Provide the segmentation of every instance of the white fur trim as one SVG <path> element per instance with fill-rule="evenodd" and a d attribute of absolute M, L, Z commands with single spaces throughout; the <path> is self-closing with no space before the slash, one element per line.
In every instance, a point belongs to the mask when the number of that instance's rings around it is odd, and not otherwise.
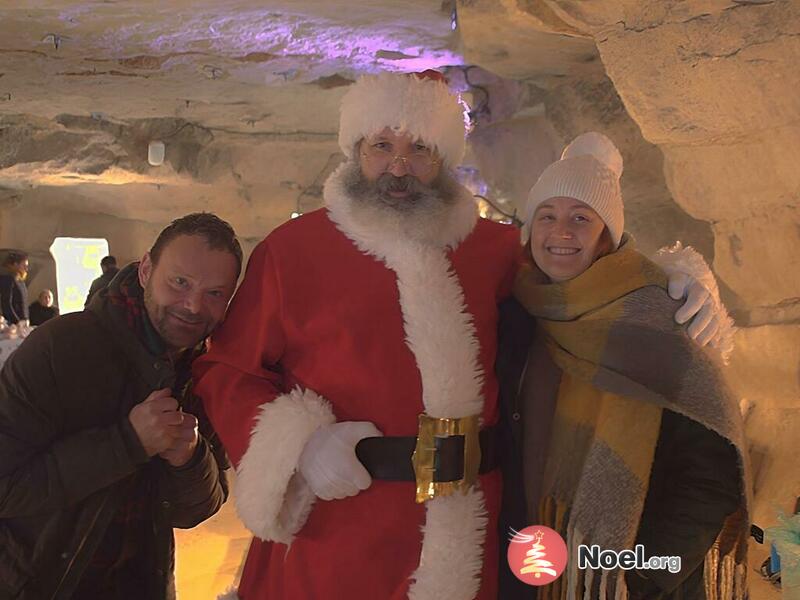
<path fill-rule="evenodd" d="M 361 139 L 379 132 L 387 127 L 404 132 L 436 149 L 445 162 L 451 167 L 459 164 L 463 158 L 465 150 L 465 125 L 463 109 L 456 96 L 451 93 L 444 82 L 420 78 L 414 75 L 385 72 L 377 75 L 364 75 L 348 90 L 342 100 L 339 134 L 339 144 L 346 157 L 353 158 L 354 145 Z"/>
<path fill-rule="evenodd" d="M 235 588 L 231 588 L 222 594 L 217 596 L 217 600 L 240 600 Z"/>
<path fill-rule="evenodd" d="M 437 417 L 460 417 L 482 413 L 483 376 L 479 360 L 479 348 L 472 317 L 467 311 L 462 287 L 446 255 L 446 247 L 455 247 L 471 232 L 477 221 L 477 210 L 474 200 L 465 192 L 445 214 L 437 215 L 428 231 L 421 233 L 401 227 L 390 227 L 383 213 L 356 208 L 342 188 L 339 170 L 326 183 L 324 194 L 330 217 L 340 230 L 363 252 L 379 259 L 396 274 L 407 345 L 414 355 L 422 382 L 423 402 L 427 414 Z M 465 496 L 458 495 L 436 499 L 427 505 L 420 566 L 413 575 L 412 600 L 472 600 L 479 587 L 486 527 L 484 496 L 480 490 L 474 490 Z"/>
<path fill-rule="evenodd" d="M 734 348 L 734 339 L 737 328 L 720 298 L 717 282 L 708 265 L 700 254 L 690 246 L 684 247 L 679 240 L 673 246 L 660 249 L 652 260 L 657 264 L 670 276 L 677 273 L 684 273 L 695 279 L 709 292 L 715 311 L 715 316 L 719 321 L 719 328 L 714 337 L 710 340 L 709 345 L 718 352 L 723 362 L 727 363 Z"/>
<path fill-rule="evenodd" d="M 479 348 L 471 315 L 467 313 L 462 288 L 444 252 L 438 248 L 425 247 L 421 244 L 408 244 L 396 248 L 386 259 L 386 264 L 396 272 L 407 345 L 415 357 L 422 381 L 423 401 L 427 414 L 439 418 L 451 417 L 458 418 L 481 413 L 483 406 L 482 388 L 483 376 L 478 360 Z"/>
<path fill-rule="evenodd" d="M 328 402 L 312 391 L 296 388 L 289 393 L 280 396 L 262 406 L 251 436 L 249 445 L 238 466 L 234 492 L 237 512 L 244 525 L 256 536 L 264 540 L 289 544 L 306 520 L 316 498 L 296 471 L 297 463 L 307 440 L 320 427 L 336 421 Z"/>
<path fill-rule="evenodd" d="M 423 531 L 424 538 L 419 568 L 412 577 L 413 581 L 409 590 L 409 600 L 463 600 L 475 598 L 480 587 L 483 562 L 481 553 L 473 550 L 483 546 L 488 519 L 484 503 L 483 493 L 479 490 L 472 490 L 465 495 L 458 494 L 447 497 L 437 498 L 427 503 L 427 519 Z M 457 573 L 461 579 L 452 578 L 442 573 Z"/>

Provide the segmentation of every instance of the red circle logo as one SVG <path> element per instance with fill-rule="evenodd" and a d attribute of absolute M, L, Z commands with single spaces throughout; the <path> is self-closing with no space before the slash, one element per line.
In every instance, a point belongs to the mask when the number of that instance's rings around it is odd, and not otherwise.
<path fill-rule="evenodd" d="M 568 559 L 568 553 L 566 544 L 562 537 L 554 530 L 544 526 L 535 525 L 529 526 L 518 532 L 511 529 L 512 538 L 508 551 L 509 567 L 516 577 L 528 585 L 539 586 L 550 584 L 561 576 L 567 565 Z"/>

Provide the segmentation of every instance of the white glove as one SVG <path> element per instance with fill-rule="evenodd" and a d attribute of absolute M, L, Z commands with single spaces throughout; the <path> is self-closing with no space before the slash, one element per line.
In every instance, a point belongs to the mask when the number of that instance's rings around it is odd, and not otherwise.
<path fill-rule="evenodd" d="M 700 346 L 704 346 L 713 339 L 719 330 L 722 315 L 718 309 L 717 304 L 711 294 L 702 283 L 686 273 L 674 273 L 669 276 L 668 288 L 670 296 L 676 300 L 686 298 L 686 301 L 676 313 L 675 317 L 676 323 L 683 324 L 692 319 L 692 321 L 687 330 L 688 335 L 697 342 Z"/>
<path fill-rule="evenodd" d="M 355 447 L 362 438 L 379 437 L 383 435 L 371 422 L 340 422 L 318 428 L 311 436 L 305 446 L 299 460 L 299 470 L 308 485 L 317 497 L 323 500 L 340 499 L 355 495 L 369 487 L 372 480 L 367 470 L 358 459 L 355 453 Z"/>
<path fill-rule="evenodd" d="M 735 326 L 720 298 L 717 282 L 708 265 L 700 254 L 691 247 L 685 247 L 678 242 L 671 247 L 662 249 L 653 257 L 653 261 L 664 270 L 668 278 L 668 293 L 674 299 L 686 298 L 686 301 L 675 314 L 675 320 L 681 325 L 692 319 L 686 333 L 701 346 L 710 346 L 718 352 L 724 362 L 728 361 L 734 346 Z"/>

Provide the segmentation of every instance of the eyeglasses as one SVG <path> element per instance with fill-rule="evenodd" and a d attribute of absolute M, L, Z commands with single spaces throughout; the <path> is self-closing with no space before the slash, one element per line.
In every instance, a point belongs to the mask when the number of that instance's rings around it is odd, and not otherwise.
<path fill-rule="evenodd" d="M 441 162 L 430 149 L 421 146 L 408 155 L 395 155 L 386 148 L 384 142 L 378 142 L 373 144 L 365 143 L 361 156 L 369 163 L 371 167 L 383 173 L 388 172 L 397 160 L 401 160 L 408 173 L 414 176 L 425 176 L 431 173 L 434 167 Z"/>

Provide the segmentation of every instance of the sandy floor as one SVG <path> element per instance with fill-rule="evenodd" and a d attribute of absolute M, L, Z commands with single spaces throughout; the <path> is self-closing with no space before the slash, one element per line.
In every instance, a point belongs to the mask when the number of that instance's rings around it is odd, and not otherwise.
<path fill-rule="evenodd" d="M 190 530 L 175 530 L 177 548 L 176 565 L 176 586 L 179 600 L 212 600 L 233 585 L 239 576 L 244 556 L 249 545 L 251 536 L 239 521 L 236 515 L 233 500 L 229 499 L 218 514 L 198 527 Z"/>

